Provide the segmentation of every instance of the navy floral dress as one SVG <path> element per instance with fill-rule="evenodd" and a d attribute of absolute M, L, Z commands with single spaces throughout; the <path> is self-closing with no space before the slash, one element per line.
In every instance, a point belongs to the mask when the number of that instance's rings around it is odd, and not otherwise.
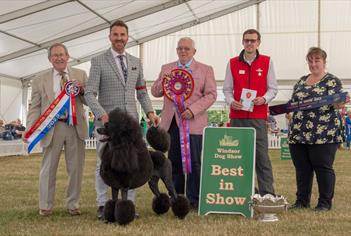
<path fill-rule="evenodd" d="M 289 144 L 316 144 L 339 143 L 343 142 L 343 137 L 341 117 L 340 113 L 335 109 L 333 105 L 325 105 L 321 107 L 308 110 L 293 112 L 292 123 L 289 130 Z M 292 96 L 291 101 L 294 102 L 327 95 L 331 95 L 342 92 L 342 85 L 340 80 L 328 72 L 319 82 L 313 85 L 307 85 L 306 80 L 309 75 L 304 76 L 295 84 Z"/>

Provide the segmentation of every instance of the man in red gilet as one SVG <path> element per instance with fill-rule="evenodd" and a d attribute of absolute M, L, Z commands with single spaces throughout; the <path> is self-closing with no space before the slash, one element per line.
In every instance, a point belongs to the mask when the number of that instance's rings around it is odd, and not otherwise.
<path fill-rule="evenodd" d="M 268 103 L 277 95 L 277 84 L 272 61 L 269 56 L 259 54 L 258 49 L 260 42 L 261 35 L 256 29 L 249 29 L 244 32 L 242 42 L 244 48 L 239 56 L 230 59 L 227 67 L 223 90 L 227 104 L 230 105 L 230 121 L 231 127 L 253 127 L 256 131 L 256 172 L 259 194 L 264 195 L 269 193 L 274 195 L 272 168 L 268 153 L 268 142 L 266 126 Z"/>

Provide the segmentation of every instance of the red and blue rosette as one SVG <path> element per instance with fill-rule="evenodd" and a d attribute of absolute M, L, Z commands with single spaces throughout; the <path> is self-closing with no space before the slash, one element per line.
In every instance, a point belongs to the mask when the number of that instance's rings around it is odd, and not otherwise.
<path fill-rule="evenodd" d="M 55 124 L 58 120 L 65 112 L 67 110 L 68 117 L 67 121 L 69 125 L 77 125 L 76 104 L 75 97 L 79 94 L 80 90 L 80 86 L 73 81 L 69 81 L 65 83 L 64 88 L 47 109 L 38 119 L 30 129 L 26 132 L 24 136 L 28 143 L 28 153 L 30 153 L 34 147 L 45 135 Z"/>
<path fill-rule="evenodd" d="M 183 119 L 182 120 L 181 115 L 186 109 L 185 104 L 185 100 L 191 96 L 194 89 L 194 81 L 192 75 L 186 70 L 177 68 L 172 70 L 169 74 L 164 75 L 162 84 L 164 93 L 168 99 L 170 99 L 174 104 L 176 108 L 178 118 L 180 119 L 179 125 L 180 141 L 181 147 L 182 161 L 183 173 L 187 174 L 191 172 L 191 162 L 190 143 L 189 120 Z"/>

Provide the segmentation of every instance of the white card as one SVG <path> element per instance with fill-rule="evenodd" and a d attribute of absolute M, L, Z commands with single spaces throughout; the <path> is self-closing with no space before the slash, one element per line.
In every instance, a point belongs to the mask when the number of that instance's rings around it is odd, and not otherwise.
<path fill-rule="evenodd" d="M 253 111 L 253 107 L 254 105 L 252 101 L 256 98 L 257 92 L 258 91 L 244 88 L 242 89 L 241 98 L 241 102 L 243 106 L 242 109 L 243 110 L 251 112 Z"/>

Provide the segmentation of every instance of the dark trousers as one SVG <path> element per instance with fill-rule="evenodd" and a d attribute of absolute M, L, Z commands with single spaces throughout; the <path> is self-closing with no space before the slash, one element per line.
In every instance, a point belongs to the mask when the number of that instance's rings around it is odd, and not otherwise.
<path fill-rule="evenodd" d="M 202 135 L 190 135 L 190 142 L 191 162 L 192 172 L 187 175 L 186 190 L 186 195 L 190 202 L 191 206 L 197 207 L 199 199 L 199 187 L 200 183 L 201 163 L 202 137 Z M 185 184 L 185 176 L 182 169 L 182 159 L 180 145 L 180 140 L 179 129 L 175 120 L 175 118 L 173 118 L 171 125 L 168 131 L 169 135 L 170 133 L 171 141 L 170 148 L 168 153 L 168 157 L 171 161 L 172 165 L 172 176 L 174 185 L 177 193 L 180 194 L 184 194 Z"/>
<path fill-rule="evenodd" d="M 232 127 L 250 127 L 255 128 L 256 132 L 256 159 L 255 168 L 258 185 L 258 191 L 260 195 L 270 194 L 274 195 L 273 178 L 272 167 L 270 159 L 268 153 L 268 139 L 267 134 L 266 121 L 262 119 L 231 119 L 230 123 Z"/>
<path fill-rule="evenodd" d="M 313 145 L 303 144 L 290 144 L 289 146 L 291 155 L 296 172 L 297 193 L 296 191 L 297 201 L 307 206 L 310 204 L 314 171 L 316 174 L 319 192 L 318 206 L 326 207 L 330 209 L 332 205 L 332 199 L 334 195 L 335 181 L 335 174 L 333 168 L 333 164 L 338 146 L 338 144 L 317 144 Z"/>

